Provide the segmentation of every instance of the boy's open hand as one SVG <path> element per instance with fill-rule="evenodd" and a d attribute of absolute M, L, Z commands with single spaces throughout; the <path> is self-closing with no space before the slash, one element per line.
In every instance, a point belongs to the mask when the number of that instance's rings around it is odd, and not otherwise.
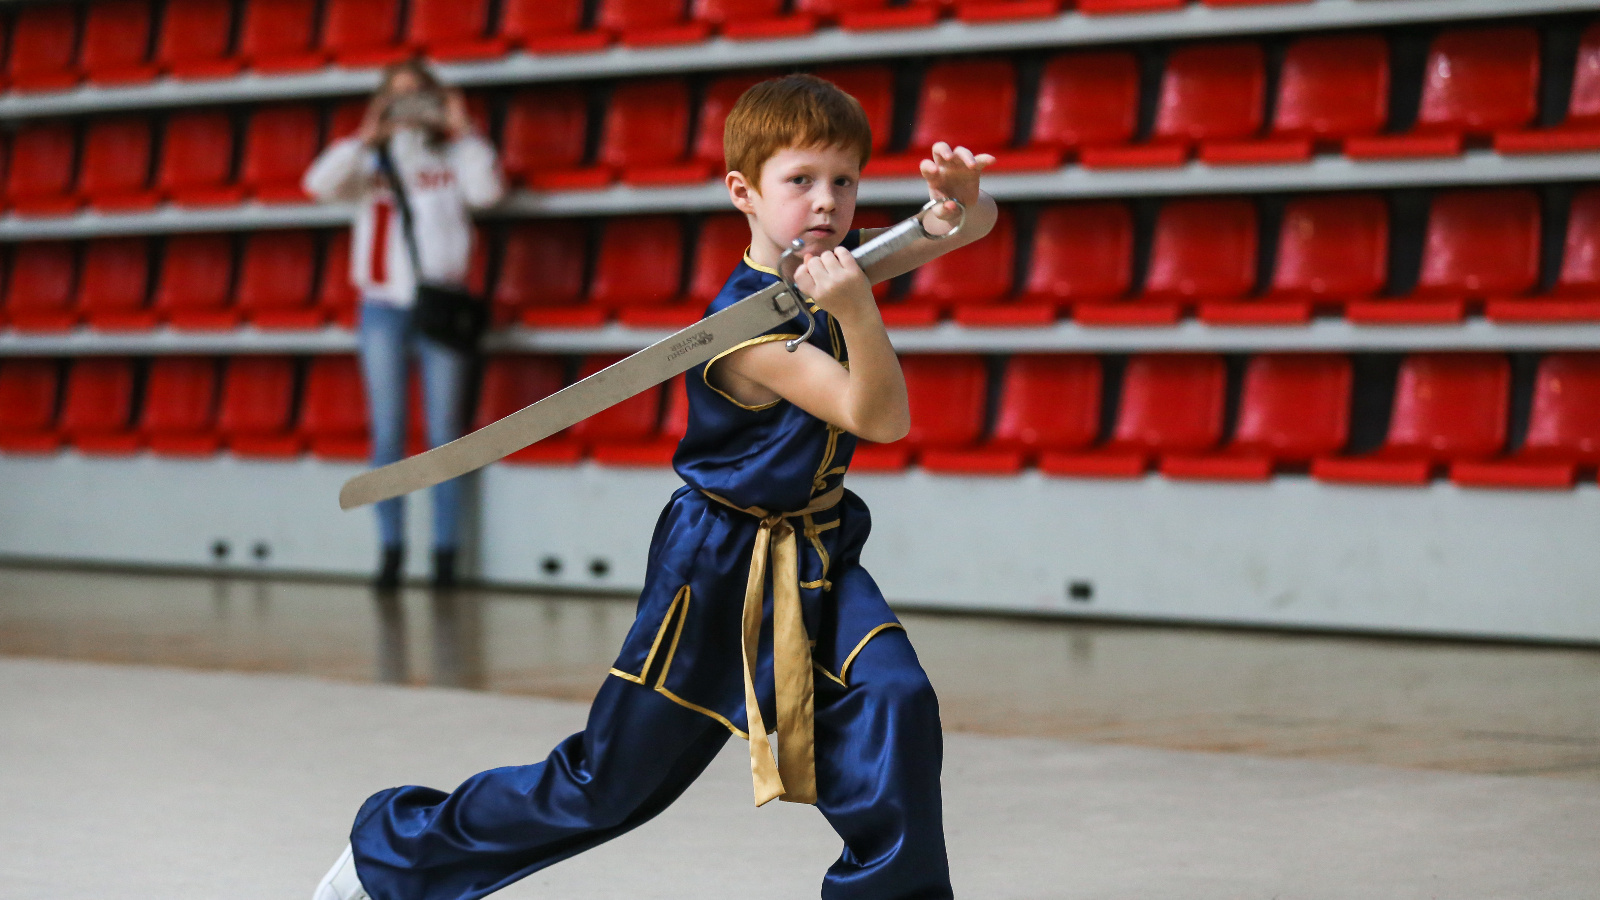
<path fill-rule="evenodd" d="M 920 165 L 920 172 L 928 184 L 930 198 L 936 200 L 957 200 L 970 209 L 978 200 L 980 172 L 995 160 L 990 154 L 976 154 L 961 145 L 953 148 L 941 141 L 933 145 L 931 159 L 924 159 Z M 932 212 L 937 219 L 953 225 L 961 216 L 956 204 L 944 202 Z"/>
<path fill-rule="evenodd" d="M 864 272 L 848 249 L 838 247 L 813 256 L 809 254 L 796 271 L 795 282 L 800 289 L 814 300 L 819 307 L 838 317 L 848 318 L 863 307 L 875 307 L 870 284 Z"/>

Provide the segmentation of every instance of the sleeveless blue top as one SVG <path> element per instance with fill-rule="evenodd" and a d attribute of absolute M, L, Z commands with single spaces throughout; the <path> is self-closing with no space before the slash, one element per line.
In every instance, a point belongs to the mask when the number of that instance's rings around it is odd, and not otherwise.
<path fill-rule="evenodd" d="M 709 498 L 702 491 L 713 493 L 742 508 L 760 507 L 772 513 L 798 511 L 841 484 L 857 438 L 783 400 L 756 407 L 744 405 L 713 385 L 708 375 L 722 357 L 752 343 L 790 339 L 804 332 L 804 318 L 798 316 L 686 373 L 690 422 L 673 460 L 675 469 L 685 482 L 661 513 L 653 537 L 636 619 L 610 674 L 653 689 L 676 703 L 706 715 L 743 737 L 745 721 L 741 647 L 743 596 L 760 520 Z M 858 558 L 871 527 L 866 504 L 848 490 L 835 508 L 791 520 L 799 536 L 799 577 L 803 616 L 822 681 L 846 685 L 851 661 L 870 639 L 900 625 Z M 735 269 L 706 312 L 716 312 L 777 281 L 777 273 L 745 259 Z M 769 579 L 755 685 L 768 723 L 777 721 L 772 705 L 771 584 Z M 846 366 L 848 358 L 842 332 L 828 313 L 812 307 L 817 327 L 809 341 Z M 853 250 L 860 234 L 852 230 L 841 244 Z"/>
<path fill-rule="evenodd" d="M 804 331 L 804 317 L 797 317 L 729 350 L 686 373 L 690 415 L 687 430 L 674 457 L 674 468 L 689 486 L 719 495 L 740 507 L 759 507 L 775 512 L 798 510 L 841 483 L 857 441 L 854 436 L 781 399 L 757 408 L 744 405 L 712 384 L 711 368 L 725 356 L 750 345 L 799 337 Z M 715 313 L 779 280 L 776 271 L 753 264 L 747 256 L 735 269 L 705 314 Z M 838 324 L 824 311 L 810 305 L 817 324 L 809 341 L 847 366 L 847 351 Z M 860 232 L 850 231 L 841 245 L 855 249 Z"/>

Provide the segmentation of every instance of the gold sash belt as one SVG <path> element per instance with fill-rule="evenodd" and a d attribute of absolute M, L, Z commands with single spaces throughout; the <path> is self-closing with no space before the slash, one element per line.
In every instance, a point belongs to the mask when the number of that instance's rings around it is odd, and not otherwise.
<path fill-rule="evenodd" d="M 839 504 L 845 490 L 841 484 L 800 511 L 773 513 L 759 507 L 740 507 L 713 493 L 701 491 L 712 500 L 761 519 L 753 550 L 743 608 L 742 649 L 748 735 L 756 807 L 778 798 L 792 803 L 817 803 L 814 745 L 814 692 L 811 647 L 804 625 L 799 590 L 798 547 L 794 528 L 785 520 L 817 513 Z M 757 662 L 769 549 L 773 568 L 773 661 L 777 717 L 778 759 L 775 763 L 755 689 L 754 675 Z"/>

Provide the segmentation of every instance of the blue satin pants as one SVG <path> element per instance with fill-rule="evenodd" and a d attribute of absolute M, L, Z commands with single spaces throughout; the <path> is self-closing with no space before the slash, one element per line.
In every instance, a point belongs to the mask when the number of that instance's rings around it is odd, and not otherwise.
<path fill-rule="evenodd" d="M 371 796 L 358 813 L 351 835 L 358 875 L 374 900 L 472 900 L 643 824 L 669 806 L 710 763 L 731 735 L 722 724 L 677 704 L 648 687 L 610 677 L 598 693 L 585 730 L 562 741 L 542 763 L 488 770 L 470 778 L 450 793 L 414 786 L 390 789 Z M 820 810 L 844 840 L 844 852 L 824 876 L 822 900 L 948 900 L 952 897 L 943 835 L 940 784 L 942 741 L 937 700 L 903 630 L 880 633 L 863 648 L 850 671 L 848 689 L 820 676 L 816 684 L 816 760 Z"/>

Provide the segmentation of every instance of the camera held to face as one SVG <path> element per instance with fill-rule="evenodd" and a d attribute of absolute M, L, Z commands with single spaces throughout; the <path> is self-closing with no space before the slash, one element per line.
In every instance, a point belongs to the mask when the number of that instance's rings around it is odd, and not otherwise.
<path fill-rule="evenodd" d="M 386 117 L 394 127 L 419 129 L 437 133 L 445 132 L 449 126 L 445 98 L 441 92 L 429 90 L 420 90 L 402 94 L 391 100 L 385 111 Z"/>

